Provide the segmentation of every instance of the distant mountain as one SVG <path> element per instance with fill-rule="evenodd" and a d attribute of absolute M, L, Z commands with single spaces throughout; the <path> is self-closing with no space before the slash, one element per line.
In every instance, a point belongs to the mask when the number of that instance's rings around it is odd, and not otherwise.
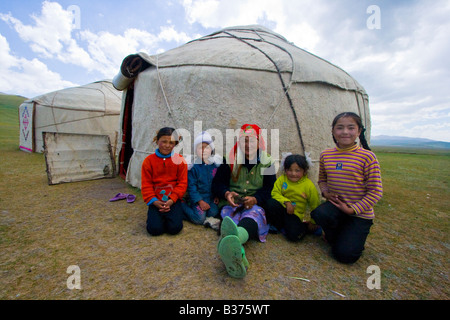
<path fill-rule="evenodd" d="M 382 135 L 378 136 L 371 136 L 370 145 L 377 146 L 402 147 L 416 148 L 439 149 L 450 149 L 450 142 L 437 141 L 428 139 L 419 138 L 415 138 L 396 136 L 391 136 Z"/>

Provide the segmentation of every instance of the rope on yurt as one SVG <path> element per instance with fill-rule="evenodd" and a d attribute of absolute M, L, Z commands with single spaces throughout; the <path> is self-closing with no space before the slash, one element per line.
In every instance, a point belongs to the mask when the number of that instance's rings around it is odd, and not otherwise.
<path fill-rule="evenodd" d="M 306 152 L 302 136 L 300 127 L 294 107 L 290 96 L 288 90 L 282 77 L 281 71 L 275 61 L 265 52 L 259 48 L 248 42 L 226 31 L 222 31 L 231 37 L 240 41 L 257 50 L 263 54 L 268 59 L 270 60 L 275 67 L 282 85 L 284 91 L 289 103 L 289 105 L 293 113 L 295 122 L 301 145 L 303 152 L 306 153 Z"/>
<path fill-rule="evenodd" d="M 67 124 L 93 119 L 100 118 L 107 116 L 115 116 L 113 115 L 100 115 L 96 116 L 83 118 L 81 118 L 74 120 L 59 122 L 58 125 L 62 125 Z M 49 125 L 45 125 L 37 127 L 35 128 L 37 129 L 41 129 L 51 127 L 56 125 L 54 124 L 47 124 Z M 52 108 L 51 108 L 52 110 L 54 109 Z M 68 110 L 70 109 L 65 109 Z"/>
<path fill-rule="evenodd" d="M 49 106 L 51 110 L 53 119 L 53 122 L 55 129 L 56 132 L 60 132 L 58 130 L 58 124 L 56 122 L 56 118 L 54 110 L 54 103 L 56 96 L 58 93 L 57 91 L 53 96 L 52 98 L 51 105 Z M 36 105 L 37 107 L 37 104 Z M 33 120 L 34 122 L 34 119 Z"/>
<path fill-rule="evenodd" d="M 354 92 L 358 108 L 359 115 L 362 120 L 364 118 L 364 131 L 366 130 L 367 126 L 367 118 L 365 101 L 364 96 L 364 92 L 358 89 L 358 85 L 355 79 L 349 75 L 346 71 L 343 70 L 344 72 L 348 74 L 353 81 L 354 84 L 356 89 L 355 90 Z M 359 100 L 359 95 L 361 96 L 363 107 L 363 112 L 362 113 L 361 108 Z M 364 116 L 363 118 L 362 115 L 364 111 Z M 365 144 L 367 145 L 367 143 L 365 140 Z"/>
<path fill-rule="evenodd" d="M 171 109 L 166 95 L 165 92 L 160 75 L 159 68 L 159 58 L 158 60 L 159 55 L 157 55 L 156 58 L 156 69 L 159 82 L 161 88 L 168 112 L 175 124 L 175 127 L 178 128 L 178 125 L 176 120 L 175 117 L 174 117 Z"/>
<path fill-rule="evenodd" d="M 367 115 L 366 110 L 367 110 L 365 102 L 364 95 L 361 93 L 360 92 L 361 96 L 362 102 L 364 113 L 364 127 L 368 128 L 367 127 Z"/>
<path fill-rule="evenodd" d="M 362 114 L 359 101 L 358 94 L 356 91 L 354 92 L 357 104 L 359 116 L 362 118 Z M 364 123 L 365 121 L 365 116 L 364 118 Z"/>

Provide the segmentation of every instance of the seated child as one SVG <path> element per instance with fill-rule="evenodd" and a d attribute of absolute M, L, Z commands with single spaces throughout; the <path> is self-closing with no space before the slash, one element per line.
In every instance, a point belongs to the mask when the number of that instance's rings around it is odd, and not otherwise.
<path fill-rule="evenodd" d="M 305 214 L 308 206 L 310 211 L 314 210 L 320 203 L 319 193 L 313 183 L 307 176 L 307 171 L 309 167 L 305 157 L 297 154 L 286 156 L 283 167 L 284 172 L 276 181 L 271 194 L 272 198 L 268 200 L 268 208 L 279 222 L 277 228 L 284 229 L 286 238 L 291 241 L 298 241 L 302 239 L 308 231 L 321 234 L 320 228 L 309 216 Z"/>
<path fill-rule="evenodd" d="M 183 211 L 186 219 L 196 224 L 204 224 L 207 217 L 213 217 L 217 215 L 219 211 L 217 206 L 218 198 L 213 196 L 211 189 L 212 181 L 220 164 L 214 157 L 214 145 L 211 137 L 209 133 L 205 131 L 195 138 L 194 145 L 196 156 L 193 161 L 193 165 L 189 166 L 188 177 L 188 182 L 186 202 L 182 202 Z M 218 227 L 219 220 L 216 221 Z"/>
<path fill-rule="evenodd" d="M 180 200 L 186 192 L 187 184 L 187 166 L 186 162 L 182 156 L 172 151 L 180 138 L 173 137 L 177 135 L 174 128 L 164 127 L 158 131 L 157 135 L 154 139 L 158 147 L 154 153 L 146 157 L 142 165 L 141 176 L 141 191 L 144 201 L 148 205 L 147 226 L 148 233 L 154 236 L 160 235 L 164 233 L 175 234 L 179 233 L 183 227 L 183 213 Z"/>

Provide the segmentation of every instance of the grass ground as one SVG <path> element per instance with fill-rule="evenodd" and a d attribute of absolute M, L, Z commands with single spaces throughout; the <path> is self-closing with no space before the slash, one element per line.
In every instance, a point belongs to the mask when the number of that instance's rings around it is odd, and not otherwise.
<path fill-rule="evenodd" d="M 152 237 L 145 230 L 146 206 L 141 200 L 139 190 L 129 186 L 120 178 L 48 186 L 43 154 L 30 154 L 18 150 L 17 106 L 0 105 L 0 180 L 0 299 L 251 299 L 371 299 L 435 299 L 446 300 L 450 298 L 449 259 L 450 156 L 446 154 L 416 154 L 376 152 L 382 166 L 384 197 L 375 207 L 376 219 L 361 259 L 353 265 L 342 265 L 331 258 L 328 245 L 318 237 L 308 236 L 299 244 L 288 243 L 281 235 L 269 235 L 266 243 L 248 242 L 245 247 L 250 266 L 248 276 L 241 280 L 230 278 L 216 253 L 217 234 L 212 230 L 186 222 L 180 235 Z M 381 273 L 381 289 L 371 289 L 366 286 L 368 277 L 367 268 L 372 265 L 379 266 Z M 76 264 L 80 268 L 81 290 L 67 288 L 68 267 Z M 135 203 L 107 201 L 119 192 L 136 194 L 138 199 Z M 290 277 L 307 278 L 309 282 Z"/>

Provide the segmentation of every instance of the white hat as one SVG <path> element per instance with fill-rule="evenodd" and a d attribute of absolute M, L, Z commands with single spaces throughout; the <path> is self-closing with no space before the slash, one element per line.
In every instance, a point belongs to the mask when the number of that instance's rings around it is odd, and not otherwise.
<path fill-rule="evenodd" d="M 208 143 L 212 150 L 214 150 L 214 144 L 211 136 L 208 132 L 204 131 L 203 131 L 195 138 L 194 143 L 194 152 L 196 149 L 198 144 L 203 143 Z"/>

